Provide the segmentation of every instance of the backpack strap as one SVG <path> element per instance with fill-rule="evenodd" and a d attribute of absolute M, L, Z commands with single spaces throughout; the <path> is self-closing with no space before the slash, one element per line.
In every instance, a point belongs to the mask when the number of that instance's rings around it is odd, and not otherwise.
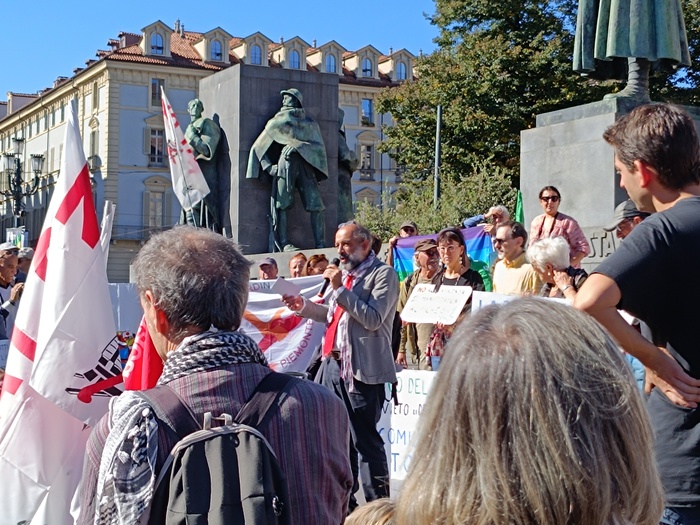
<path fill-rule="evenodd" d="M 295 378 L 290 375 L 274 372 L 273 371 L 259 382 L 256 388 L 246 403 L 241 408 L 234 421 L 240 424 L 244 424 L 252 427 L 260 431 L 268 424 L 274 412 L 279 406 L 279 399 Z"/>
<path fill-rule="evenodd" d="M 158 420 L 164 423 L 167 431 L 171 437 L 175 437 L 173 444 L 190 434 L 202 429 L 200 424 L 190 408 L 174 390 L 166 385 L 159 385 L 154 388 L 146 391 L 139 391 L 135 393 L 145 399 L 153 409 Z"/>

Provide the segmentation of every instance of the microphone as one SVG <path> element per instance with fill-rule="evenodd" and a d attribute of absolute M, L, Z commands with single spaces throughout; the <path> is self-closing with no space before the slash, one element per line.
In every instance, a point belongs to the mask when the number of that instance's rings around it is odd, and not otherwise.
<path fill-rule="evenodd" d="M 330 283 L 330 279 L 326 278 L 325 277 L 323 285 L 320 291 L 317 296 L 319 297 L 323 297 Z M 339 266 L 340 262 L 339 258 L 334 258 L 331 262 L 331 264 L 335 266 Z"/>

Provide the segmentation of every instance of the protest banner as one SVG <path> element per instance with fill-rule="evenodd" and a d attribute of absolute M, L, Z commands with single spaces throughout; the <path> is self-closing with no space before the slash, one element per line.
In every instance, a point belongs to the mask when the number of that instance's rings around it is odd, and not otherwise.
<path fill-rule="evenodd" d="M 400 487 L 407 474 L 413 452 L 412 447 L 412 442 L 418 420 L 426 404 L 432 383 L 438 372 L 414 370 L 403 370 L 397 374 L 397 396 L 400 403 L 395 405 L 391 400 L 385 403 L 377 428 L 384 442 L 388 460 L 392 491 L 397 491 Z M 390 398 L 389 390 L 386 398 Z M 386 389 L 391 389 L 389 384 Z"/>
<path fill-rule="evenodd" d="M 474 291 L 472 298 L 472 313 L 473 313 L 486 306 L 497 304 L 503 304 L 522 297 L 518 295 L 509 295 L 490 292 Z M 537 298 L 558 302 L 562 304 L 571 305 L 571 301 L 567 299 L 563 298 L 539 297 Z"/>
<path fill-rule="evenodd" d="M 453 325 L 457 320 L 472 293 L 472 288 L 468 286 L 441 286 L 438 291 L 434 292 L 435 284 L 418 284 L 414 288 L 400 315 L 402 321 L 413 323 L 441 323 L 447 325 Z"/>

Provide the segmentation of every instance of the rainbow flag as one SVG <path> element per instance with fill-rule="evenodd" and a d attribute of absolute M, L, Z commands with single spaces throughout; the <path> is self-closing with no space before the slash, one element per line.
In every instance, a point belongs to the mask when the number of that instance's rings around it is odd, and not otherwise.
<path fill-rule="evenodd" d="M 478 271 L 482 277 L 487 291 L 491 291 L 491 279 L 490 268 L 493 257 L 494 251 L 490 235 L 484 232 L 483 226 L 478 226 L 473 228 L 463 229 L 461 231 L 467 247 L 467 253 L 471 261 L 471 268 Z M 402 282 L 408 275 L 417 269 L 414 265 L 413 259 L 415 244 L 424 239 L 437 239 L 437 234 L 408 237 L 399 239 L 393 252 L 393 266 Z"/>

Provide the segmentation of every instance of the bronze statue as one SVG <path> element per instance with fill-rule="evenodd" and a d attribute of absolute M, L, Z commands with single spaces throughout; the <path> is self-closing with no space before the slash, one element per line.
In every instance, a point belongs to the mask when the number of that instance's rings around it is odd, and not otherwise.
<path fill-rule="evenodd" d="M 338 197 L 337 201 L 338 211 L 338 223 L 345 223 L 353 218 L 352 193 L 351 179 L 354 171 L 358 168 L 359 162 L 356 153 L 348 148 L 345 133 L 343 129 L 344 111 L 339 108 L 338 113 L 339 136 L 338 139 Z"/>
<path fill-rule="evenodd" d="M 627 79 L 627 85 L 621 92 L 609 95 L 604 98 L 625 97 L 640 103 L 650 102 L 648 84 L 650 67 L 659 68 L 673 68 L 690 65 L 690 56 L 680 0 L 579 0 L 574 52 L 574 70 L 598 79 Z"/>
<path fill-rule="evenodd" d="M 185 137 L 194 150 L 197 161 L 211 192 L 199 203 L 190 210 L 182 211 L 180 223 L 203 227 L 220 233 L 222 224 L 219 207 L 220 192 L 219 187 L 219 177 L 216 160 L 217 150 L 221 135 L 220 127 L 211 119 L 202 117 L 203 105 L 199 99 L 192 99 L 188 105 L 188 111 L 191 116 L 191 121 L 186 130 Z"/>
<path fill-rule="evenodd" d="M 270 251 L 293 251 L 299 249 L 287 241 L 287 211 L 294 206 L 294 191 L 298 188 L 305 211 L 310 213 L 311 227 L 316 249 L 325 247 L 324 205 L 319 190 L 319 182 L 328 178 L 327 158 L 324 144 L 318 124 L 306 115 L 302 105 L 302 95 L 296 88 L 281 91 L 282 107 L 273 118 L 268 121 L 263 131 L 253 144 L 249 157 L 246 178 L 259 178 L 262 169 L 272 177 L 271 207 L 270 211 L 271 233 Z"/>

